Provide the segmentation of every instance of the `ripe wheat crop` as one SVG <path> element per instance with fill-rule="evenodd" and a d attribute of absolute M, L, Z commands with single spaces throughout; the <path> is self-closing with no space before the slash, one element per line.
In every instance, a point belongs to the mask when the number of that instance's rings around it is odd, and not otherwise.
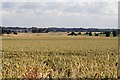
<path fill-rule="evenodd" d="M 111 37 L 108 38 L 104 37 L 99 37 L 79 36 L 68 36 L 64 34 L 60 35 L 53 35 L 47 34 L 49 35 L 39 34 L 41 35 L 36 34 L 38 35 L 11 36 L 3 36 L 2 43 L 2 49 L 3 57 L 2 61 L 3 65 L 2 73 L 2 77 L 7 78 L 48 78 L 46 77 L 53 78 L 75 78 L 79 77 L 82 78 L 86 77 L 91 78 L 106 78 L 104 77 L 112 78 L 116 78 L 117 76 L 117 68 L 116 64 L 118 61 L 118 42 L 117 38 Z"/>

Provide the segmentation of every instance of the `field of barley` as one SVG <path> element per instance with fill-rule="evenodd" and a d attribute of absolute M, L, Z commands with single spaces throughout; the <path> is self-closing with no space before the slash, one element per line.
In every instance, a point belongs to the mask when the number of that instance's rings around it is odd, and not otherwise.
<path fill-rule="evenodd" d="M 2 52 L 3 56 L 2 63 L 3 63 L 2 76 L 4 78 L 44 78 L 48 77 L 55 78 L 79 78 L 77 77 L 83 78 L 87 77 L 88 78 L 106 78 L 104 77 L 112 78 L 116 78 L 117 76 L 117 67 L 116 63 L 118 62 L 118 39 L 117 37 L 91 36 L 67 36 L 67 33 L 43 33 L 39 34 L 25 33 L 21 33 L 17 35 L 3 35 L 2 38 Z"/>

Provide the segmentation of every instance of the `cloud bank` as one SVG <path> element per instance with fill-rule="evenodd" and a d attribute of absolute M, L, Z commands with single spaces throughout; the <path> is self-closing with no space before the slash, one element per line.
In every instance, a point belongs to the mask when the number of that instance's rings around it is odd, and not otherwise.
<path fill-rule="evenodd" d="M 2 25 L 7 26 L 20 26 L 33 27 L 31 26 L 44 27 L 54 26 L 63 27 L 74 27 L 97 28 L 117 28 L 118 26 L 118 3 L 116 2 L 2 2 L 2 10 L 0 10 L 0 16 L 2 16 Z"/>

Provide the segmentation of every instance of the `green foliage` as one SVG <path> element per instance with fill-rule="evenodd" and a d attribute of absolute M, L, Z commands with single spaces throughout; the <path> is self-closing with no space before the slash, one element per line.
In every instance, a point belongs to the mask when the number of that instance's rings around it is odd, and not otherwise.
<path fill-rule="evenodd" d="M 106 33 L 105 31 L 106 37 L 109 37 L 111 33 L 108 31 Z"/>
<path fill-rule="evenodd" d="M 99 34 L 95 33 L 95 36 L 99 36 Z"/>
<path fill-rule="evenodd" d="M 79 32 L 78 35 L 81 35 L 81 32 Z"/>
<path fill-rule="evenodd" d="M 117 32 L 115 31 L 112 32 L 114 37 L 118 36 L 117 35 Z"/>
<path fill-rule="evenodd" d="M 89 36 L 92 36 L 92 32 L 89 32 Z"/>

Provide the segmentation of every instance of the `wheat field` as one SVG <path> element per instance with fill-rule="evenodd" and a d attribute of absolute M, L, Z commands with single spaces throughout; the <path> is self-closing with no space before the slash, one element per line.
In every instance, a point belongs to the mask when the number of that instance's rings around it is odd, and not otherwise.
<path fill-rule="evenodd" d="M 91 78 L 106 78 L 104 77 L 112 78 L 116 78 L 117 76 L 117 68 L 116 64 L 118 61 L 118 38 L 116 37 L 107 37 L 99 36 L 101 37 L 89 36 L 67 36 L 67 33 L 43 33 L 39 34 L 25 33 L 21 33 L 17 35 L 3 35 L 2 40 L 2 52 L 3 56 L 2 63 L 3 63 L 2 76 L 4 78 L 44 78 L 48 77 L 57 78 L 75 78 L 79 77 L 82 78 L 86 77 Z"/>

